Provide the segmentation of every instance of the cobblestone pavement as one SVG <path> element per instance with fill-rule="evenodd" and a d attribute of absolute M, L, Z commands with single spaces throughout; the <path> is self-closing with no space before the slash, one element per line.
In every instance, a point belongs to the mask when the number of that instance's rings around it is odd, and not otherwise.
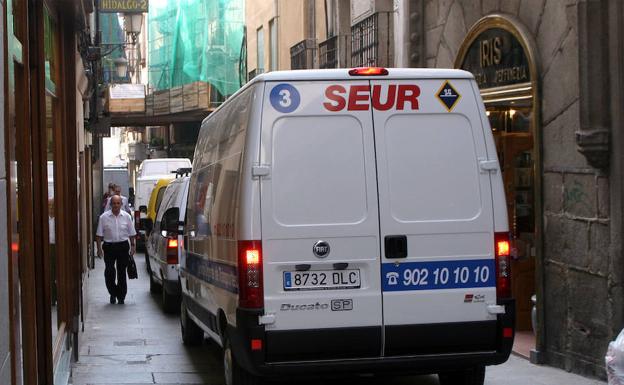
<path fill-rule="evenodd" d="M 128 281 L 128 295 L 124 305 L 110 305 L 103 278 L 104 262 L 97 258 L 95 270 L 91 270 L 87 293 L 89 305 L 84 333 L 80 335 L 80 360 L 73 365 L 71 382 L 75 385 L 91 385 L 180 384 L 202 384 L 223 385 L 221 356 L 220 347 L 207 341 L 202 347 L 193 348 L 185 347 L 181 341 L 178 315 L 166 315 L 161 308 L 159 297 L 150 294 L 143 253 L 135 257 L 140 279 Z M 606 383 L 571 374 L 551 367 L 533 365 L 523 358 L 512 356 L 506 364 L 487 368 L 485 385 L 602 385 Z M 336 385 L 353 384 L 372 385 L 377 384 L 400 385 L 438 385 L 437 376 L 403 376 L 399 377 L 353 377 L 325 380 L 285 379 L 284 384 L 311 384 Z"/>

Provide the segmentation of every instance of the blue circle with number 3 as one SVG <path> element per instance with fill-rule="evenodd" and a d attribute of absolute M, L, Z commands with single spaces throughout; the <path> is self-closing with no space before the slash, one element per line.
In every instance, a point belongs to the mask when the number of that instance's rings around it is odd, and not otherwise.
<path fill-rule="evenodd" d="M 272 106 L 278 111 L 284 113 L 288 113 L 292 112 L 297 109 L 300 103 L 300 95 L 296 88 L 289 84 L 284 83 L 276 85 L 271 91 L 270 94 L 270 101 Z"/>

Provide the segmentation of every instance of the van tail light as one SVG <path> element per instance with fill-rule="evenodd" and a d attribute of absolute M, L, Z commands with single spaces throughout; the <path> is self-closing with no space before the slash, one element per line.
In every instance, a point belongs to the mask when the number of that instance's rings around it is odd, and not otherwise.
<path fill-rule="evenodd" d="M 141 221 L 140 214 L 141 214 L 139 210 L 135 210 L 134 213 L 135 230 L 138 232 L 141 228 Z"/>
<path fill-rule="evenodd" d="M 263 291 L 262 268 L 262 252 L 261 241 L 257 240 L 250 241 L 238 241 L 238 262 L 239 296 L 239 307 L 250 309 L 259 309 L 263 307 Z"/>
<path fill-rule="evenodd" d="M 511 298 L 511 270 L 510 247 L 510 236 L 508 232 L 495 233 L 495 253 L 496 275 L 496 282 L 497 298 L 499 299 Z"/>
<path fill-rule="evenodd" d="M 178 239 L 169 237 L 167 240 L 166 256 L 168 265 L 169 264 L 177 264 L 178 262 Z"/>
<path fill-rule="evenodd" d="M 383 76 L 388 75 L 388 71 L 386 68 L 378 67 L 357 67 L 359 68 L 354 68 L 350 70 L 349 71 L 349 75 L 352 76 Z"/>

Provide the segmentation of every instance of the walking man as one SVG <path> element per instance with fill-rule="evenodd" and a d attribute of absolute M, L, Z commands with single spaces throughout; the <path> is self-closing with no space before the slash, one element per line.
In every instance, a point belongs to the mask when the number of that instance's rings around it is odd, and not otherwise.
<path fill-rule="evenodd" d="M 132 214 L 128 203 L 128 198 L 122 195 L 121 194 L 121 186 L 117 185 L 114 185 L 114 194 L 110 197 L 108 199 L 105 206 L 104 210 L 105 212 L 111 210 L 111 200 L 112 196 L 116 195 L 122 198 L 122 210 L 128 213 L 128 214 Z"/>
<path fill-rule="evenodd" d="M 129 255 L 134 255 L 135 251 L 135 240 L 136 232 L 130 215 L 121 209 L 122 205 L 122 200 L 119 195 L 115 195 L 110 198 L 111 211 L 105 211 L 99 218 L 96 234 L 97 248 L 97 255 L 101 258 L 104 253 L 105 269 L 105 280 L 107 289 L 110 295 L 110 303 L 115 304 L 117 300 L 120 304 L 124 304 L 125 297 L 127 292 L 126 271 Z"/>
<path fill-rule="evenodd" d="M 110 197 L 115 194 L 114 189 L 115 191 L 115 184 L 111 182 L 108 185 L 108 191 L 104 193 L 102 200 L 101 209 L 101 213 L 105 212 L 107 206 L 109 202 Z"/>

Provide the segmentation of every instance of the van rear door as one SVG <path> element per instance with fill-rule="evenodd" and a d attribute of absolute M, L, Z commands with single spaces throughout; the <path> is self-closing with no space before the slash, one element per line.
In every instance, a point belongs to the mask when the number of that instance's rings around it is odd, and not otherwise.
<path fill-rule="evenodd" d="M 267 338 L 266 349 L 268 361 L 380 356 L 382 315 L 379 249 L 379 227 L 374 142 L 371 113 L 367 107 L 369 82 L 365 80 L 347 81 L 296 81 L 284 83 L 270 82 L 265 83 L 260 164 L 269 174 L 261 178 L 261 208 L 265 314 L 274 315 L 274 321 L 266 324 Z M 359 93 L 350 100 L 347 94 L 349 89 Z M 327 94 L 334 96 L 331 100 L 324 99 Z"/>
<path fill-rule="evenodd" d="M 384 332 L 384 355 L 421 354 L 479 350 L 493 348 L 496 338 L 496 317 L 488 313 L 487 304 L 496 304 L 493 221 L 490 177 L 488 172 L 480 169 L 480 162 L 487 160 L 483 126 L 470 79 L 425 79 L 421 80 L 371 80 L 372 100 L 380 107 L 373 110 L 378 176 Z"/>

